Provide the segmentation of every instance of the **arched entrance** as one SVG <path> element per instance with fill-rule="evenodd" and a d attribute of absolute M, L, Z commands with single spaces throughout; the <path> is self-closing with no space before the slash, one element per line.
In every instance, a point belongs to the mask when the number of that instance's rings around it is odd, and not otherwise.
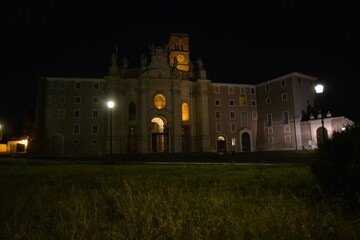
<path fill-rule="evenodd" d="M 318 129 L 317 127 L 316 133 L 317 141 L 318 143 L 322 141 L 323 140 L 323 136 L 326 138 L 328 137 L 328 133 L 326 128 L 320 127 Z M 324 135 L 323 134 L 323 130 L 324 131 Z"/>
<path fill-rule="evenodd" d="M 154 117 L 151 121 L 151 140 L 152 152 L 168 152 L 169 147 L 168 134 L 167 122 L 166 118 L 165 118 L 161 116 L 157 116 L 159 117 Z"/>
<path fill-rule="evenodd" d="M 251 150 L 251 144 L 250 137 L 249 133 L 245 132 L 241 135 L 242 152 L 250 152 Z"/>
<path fill-rule="evenodd" d="M 50 149 L 49 153 L 50 157 L 64 157 L 64 139 L 62 135 L 58 134 L 54 134 L 50 139 Z"/>
<path fill-rule="evenodd" d="M 220 153 L 225 153 L 226 151 L 226 138 L 223 136 L 221 135 L 217 137 L 217 152 Z"/>

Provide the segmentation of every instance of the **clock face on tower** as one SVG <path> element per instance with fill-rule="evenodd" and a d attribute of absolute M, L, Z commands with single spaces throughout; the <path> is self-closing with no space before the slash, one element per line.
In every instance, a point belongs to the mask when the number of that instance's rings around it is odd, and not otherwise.
<path fill-rule="evenodd" d="M 177 61 L 180 63 L 184 62 L 185 60 L 185 56 L 182 54 L 180 54 L 176 56 Z"/>

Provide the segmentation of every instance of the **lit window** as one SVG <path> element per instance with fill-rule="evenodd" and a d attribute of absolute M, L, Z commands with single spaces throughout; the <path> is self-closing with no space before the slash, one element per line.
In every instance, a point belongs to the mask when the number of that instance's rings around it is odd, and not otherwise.
<path fill-rule="evenodd" d="M 245 94 L 241 94 L 240 97 L 240 105 L 242 106 L 247 105 L 247 99 Z"/>
<path fill-rule="evenodd" d="M 165 107 L 166 103 L 166 99 L 164 95 L 162 94 L 156 94 L 154 98 L 154 106 L 158 109 L 163 109 Z"/>
<path fill-rule="evenodd" d="M 231 144 L 232 146 L 236 146 L 236 138 L 232 138 L 231 140 Z"/>
<path fill-rule="evenodd" d="M 189 121 L 189 107 L 187 103 L 185 102 L 183 102 L 182 105 L 182 121 Z"/>

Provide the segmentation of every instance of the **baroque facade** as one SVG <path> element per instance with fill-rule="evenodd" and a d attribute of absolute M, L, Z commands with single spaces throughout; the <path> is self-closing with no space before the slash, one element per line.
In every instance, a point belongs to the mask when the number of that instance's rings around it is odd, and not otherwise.
<path fill-rule="evenodd" d="M 316 147 L 320 125 L 318 119 L 305 119 L 309 106 L 315 102 L 314 82 L 318 79 L 304 74 L 293 73 L 255 85 L 215 83 L 208 79 L 203 64 L 199 58 L 193 66 L 190 57 L 189 36 L 185 34 L 171 34 L 169 43 L 166 47 L 150 46 L 150 62 L 144 55 L 140 59 L 140 68 L 131 69 L 126 58 L 122 58 L 122 67 L 119 63 L 117 49 L 112 55 L 108 75 L 103 78 L 73 78 L 45 77 L 40 79 L 38 89 L 36 130 L 36 149 L 41 156 L 62 157 L 101 156 L 109 154 L 111 142 L 113 154 L 133 153 L 180 152 L 239 152 L 263 150 L 295 150 Z M 344 117 L 333 118 L 328 115 L 324 123 L 329 134 L 352 122 Z M 113 109 L 107 109 L 106 102 L 110 100 L 114 101 L 115 105 Z"/>

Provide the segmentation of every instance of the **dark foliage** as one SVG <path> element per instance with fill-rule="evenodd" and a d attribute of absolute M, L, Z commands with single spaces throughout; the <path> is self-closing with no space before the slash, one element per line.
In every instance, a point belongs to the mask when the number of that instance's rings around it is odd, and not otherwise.
<path fill-rule="evenodd" d="M 319 143 L 318 148 L 314 154 L 310 164 L 313 173 L 323 188 L 331 195 L 343 195 L 351 198 L 360 193 L 360 124 L 355 124 L 351 126 L 347 126 L 345 130 L 334 132 L 331 138 Z"/>

